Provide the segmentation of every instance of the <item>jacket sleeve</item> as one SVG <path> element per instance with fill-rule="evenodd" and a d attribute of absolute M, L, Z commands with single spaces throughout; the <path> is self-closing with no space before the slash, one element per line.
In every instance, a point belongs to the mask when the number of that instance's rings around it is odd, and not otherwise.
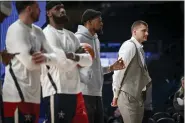
<path fill-rule="evenodd" d="M 15 58 L 17 58 L 27 69 L 31 71 L 36 69 L 40 69 L 40 65 L 34 64 L 32 61 L 32 56 L 30 54 L 31 46 L 29 42 L 30 42 L 29 40 L 29 36 L 28 32 L 23 29 L 22 29 L 19 27 L 16 28 L 16 32 L 15 29 L 15 25 L 14 28 L 10 27 L 9 28 L 7 32 L 6 41 L 6 47 L 8 51 L 8 52 L 13 53 L 20 53 L 20 54 L 15 56 Z"/>
<path fill-rule="evenodd" d="M 91 66 L 87 67 L 83 67 L 79 69 L 80 77 L 81 82 L 85 84 L 89 83 L 92 77 L 92 72 L 93 74 Z M 83 36 L 80 34 L 75 34 L 75 35 L 80 43 L 89 43 L 85 40 L 84 40 Z"/>
<path fill-rule="evenodd" d="M 83 54 L 76 54 L 80 56 L 80 58 L 79 62 L 76 62 L 82 67 L 88 67 L 92 65 L 92 59 L 90 55 L 91 54 L 85 53 L 81 53 Z M 80 46 L 80 39 L 78 39 L 75 35 L 74 38 L 76 46 L 76 51 Z"/>

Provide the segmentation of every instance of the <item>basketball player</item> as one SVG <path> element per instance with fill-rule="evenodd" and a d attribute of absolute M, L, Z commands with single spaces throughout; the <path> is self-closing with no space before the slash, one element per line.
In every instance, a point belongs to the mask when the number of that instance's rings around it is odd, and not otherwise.
<path fill-rule="evenodd" d="M 113 96 L 112 106 L 118 106 L 119 109 L 125 123 L 142 123 L 143 116 L 144 112 L 144 104 L 146 92 L 150 86 L 151 84 L 151 79 L 146 65 L 145 56 L 142 43 L 147 40 L 148 34 L 149 36 L 148 29 L 148 24 L 145 22 L 141 20 L 137 20 L 132 24 L 131 28 L 132 38 L 124 42 L 120 48 L 119 53 L 119 57 L 122 57 L 125 62 L 127 66 L 124 70 L 115 71 L 113 77 L 113 85 L 112 83 L 114 98 Z"/>
<path fill-rule="evenodd" d="M 81 79 L 82 85 L 81 83 L 82 88 L 82 92 L 84 96 L 85 104 L 87 111 L 88 115 L 89 123 L 102 123 L 104 122 L 103 111 L 102 96 L 103 78 L 103 74 L 104 74 L 108 73 L 114 70 L 117 70 L 124 69 L 124 64 L 122 59 L 120 59 L 110 66 L 104 67 L 101 66 L 100 57 L 100 42 L 97 35 L 102 33 L 103 24 L 101 16 L 101 12 L 95 10 L 89 9 L 88 9 L 83 13 L 81 21 L 82 19 L 82 25 L 78 25 L 78 30 L 75 34 L 81 43 L 86 43 L 90 44 L 93 48 L 95 55 L 92 66 L 88 68 L 82 68 L 80 69 Z"/>
<path fill-rule="evenodd" d="M 48 71 L 48 73 L 43 73 L 41 77 L 42 86 L 43 90 L 44 103 L 46 103 L 46 117 L 45 122 L 48 123 L 88 123 L 88 121 L 83 98 L 81 91 L 80 84 L 79 67 L 84 67 L 91 66 L 92 62 L 92 58 L 91 58 L 90 54 L 86 53 L 87 52 L 81 53 L 75 53 L 80 51 L 80 43 L 72 32 L 64 28 L 64 25 L 68 22 L 68 18 L 65 11 L 64 6 L 60 1 L 49 1 L 46 5 L 47 16 L 49 23 L 45 29 L 44 28 L 44 33 L 49 44 L 54 48 L 59 50 L 61 49 L 65 51 L 67 58 L 70 60 L 64 69 L 57 66 L 51 65 L 47 67 L 43 67 L 43 71 Z"/>
<path fill-rule="evenodd" d="M 59 52 L 55 53 L 46 42 L 46 40 L 41 28 L 40 28 L 32 23 L 38 21 L 40 13 L 39 4 L 35 1 L 16 1 L 16 8 L 19 15 L 19 19 L 11 25 L 8 29 L 6 39 L 6 43 L 7 51 L 11 53 L 21 53 L 14 57 L 6 68 L 5 79 L 3 90 L 4 117 L 4 123 L 38 123 L 39 115 L 41 91 L 40 88 L 40 71 L 41 65 L 61 64 L 66 60 L 65 54 L 62 50 Z"/>

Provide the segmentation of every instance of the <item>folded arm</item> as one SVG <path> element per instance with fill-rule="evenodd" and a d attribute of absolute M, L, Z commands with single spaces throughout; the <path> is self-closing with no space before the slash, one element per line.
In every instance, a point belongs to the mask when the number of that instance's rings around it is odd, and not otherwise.
<path fill-rule="evenodd" d="M 81 54 L 75 54 L 78 55 L 80 57 L 79 61 L 77 63 L 82 67 L 88 67 L 92 65 L 92 59 L 90 55 L 91 54 L 83 53 Z"/>
<path fill-rule="evenodd" d="M 60 47 L 59 42 L 55 36 L 53 36 L 53 33 L 45 31 L 44 32 L 46 39 L 46 40 L 47 41 L 43 42 L 43 49 L 44 49 L 46 53 L 43 54 L 48 58 L 46 64 L 49 65 L 53 65 L 58 66 L 64 70 L 68 71 L 69 70 L 73 69 L 77 64 L 77 63 L 71 60 L 66 58 L 65 52 Z"/>
<path fill-rule="evenodd" d="M 20 33 L 16 33 L 14 30 L 14 29 L 9 28 L 7 33 L 6 40 L 6 47 L 9 53 L 21 53 L 15 56 L 28 70 L 31 70 L 40 69 L 40 65 L 35 64 L 32 60 L 32 56 L 30 54 L 31 44 L 30 46 L 29 39 L 29 34 L 22 29 L 17 28 L 17 32 L 18 32 Z"/>

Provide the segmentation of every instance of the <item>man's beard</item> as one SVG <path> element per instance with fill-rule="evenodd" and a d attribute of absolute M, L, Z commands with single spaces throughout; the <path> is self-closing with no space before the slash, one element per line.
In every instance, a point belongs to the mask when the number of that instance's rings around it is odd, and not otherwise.
<path fill-rule="evenodd" d="M 32 17 L 33 22 L 37 22 L 39 19 L 39 14 L 37 17 L 35 14 L 35 17 L 33 11 L 31 14 L 31 19 Z"/>
<path fill-rule="evenodd" d="M 64 15 L 60 17 L 58 17 L 54 15 L 53 14 L 53 19 L 56 24 L 66 24 L 69 20 L 67 15 Z"/>
<path fill-rule="evenodd" d="M 103 33 L 103 29 L 101 28 L 97 30 L 95 28 L 95 32 L 100 35 L 104 34 Z"/>

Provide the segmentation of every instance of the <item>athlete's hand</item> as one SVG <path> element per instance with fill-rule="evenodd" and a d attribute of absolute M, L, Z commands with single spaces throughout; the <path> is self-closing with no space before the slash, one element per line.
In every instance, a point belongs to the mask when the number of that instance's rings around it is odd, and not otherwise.
<path fill-rule="evenodd" d="M 32 54 L 32 61 L 36 64 L 40 64 L 46 62 L 47 58 L 46 57 L 43 53 L 39 52 L 36 52 Z"/>
<path fill-rule="evenodd" d="M 117 107 L 117 102 L 118 98 L 113 98 L 111 105 L 113 107 Z"/>

